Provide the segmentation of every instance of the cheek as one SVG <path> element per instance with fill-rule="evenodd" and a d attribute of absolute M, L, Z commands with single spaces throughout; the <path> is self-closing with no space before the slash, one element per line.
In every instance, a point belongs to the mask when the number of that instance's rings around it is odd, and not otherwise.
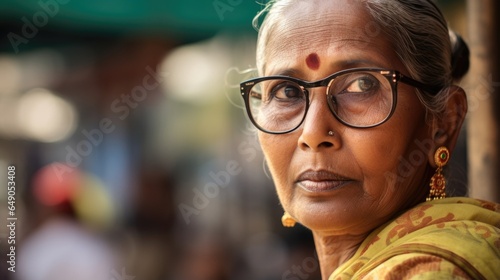
<path fill-rule="evenodd" d="M 394 122 L 389 122 L 379 128 L 382 130 L 373 131 L 369 137 L 358 135 L 354 135 L 355 140 L 352 149 L 355 153 L 356 160 L 360 166 L 363 173 L 365 192 L 370 196 L 374 197 L 400 195 L 413 192 L 418 188 L 421 182 L 422 172 L 425 168 L 427 160 L 425 146 L 429 146 L 426 131 L 426 126 L 419 122 L 418 119 L 408 122 L 396 122 L 398 115 L 395 115 Z M 367 137 L 372 144 L 367 145 Z"/>
<path fill-rule="evenodd" d="M 290 166 L 297 142 L 297 140 L 293 137 L 293 134 L 277 135 L 273 135 L 259 132 L 259 140 L 268 166 L 272 175 L 278 194 L 280 197 L 288 195 L 287 192 L 291 189 L 286 187 L 288 184 L 288 177 Z"/>
<path fill-rule="evenodd" d="M 355 161 L 359 166 L 359 171 L 361 169 L 364 182 L 368 184 L 368 188 L 372 185 L 379 186 L 384 179 L 384 174 L 397 170 L 397 164 L 399 155 L 403 152 L 402 148 L 403 144 L 401 141 L 393 142 L 387 139 L 387 133 L 372 133 L 368 138 L 372 145 L 367 145 L 366 135 L 360 135 L 360 137 L 354 140 L 351 150 L 354 153 Z M 372 189 L 370 189 L 366 191 L 376 191 Z"/>

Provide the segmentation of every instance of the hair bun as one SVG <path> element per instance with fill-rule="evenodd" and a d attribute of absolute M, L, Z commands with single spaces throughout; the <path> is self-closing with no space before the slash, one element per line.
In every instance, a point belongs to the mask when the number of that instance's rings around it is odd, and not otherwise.
<path fill-rule="evenodd" d="M 461 78 L 468 72 L 470 64 L 469 58 L 470 56 L 470 52 L 468 47 L 465 41 L 455 32 L 450 30 L 449 32 L 452 48 L 451 68 L 452 72 L 452 76 L 455 81 Z"/>

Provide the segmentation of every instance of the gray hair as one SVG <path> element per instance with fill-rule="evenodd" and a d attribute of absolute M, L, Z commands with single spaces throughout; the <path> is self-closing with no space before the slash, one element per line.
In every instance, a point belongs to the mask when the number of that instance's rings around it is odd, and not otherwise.
<path fill-rule="evenodd" d="M 465 75 L 469 66 L 469 51 L 464 41 L 455 33 L 449 29 L 443 15 L 437 6 L 430 0 L 361 0 L 366 4 L 367 10 L 381 30 L 393 44 L 394 50 L 406 68 L 411 77 L 429 85 L 442 87 L 441 92 L 436 95 L 417 90 L 417 95 L 430 114 L 440 116 L 444 109 L 449 96 L 448 86 Z M 260 27 L 257 43 L 257 68 L 262 74 L 264 65 L 264 54 L 268 36 L 272 32 L 273 27 L 285 10 L 298 0 L 272 0 L 254 19 L 253 25 L 259 30 L 258 23 L 260 18 L 267 13 Z"/>

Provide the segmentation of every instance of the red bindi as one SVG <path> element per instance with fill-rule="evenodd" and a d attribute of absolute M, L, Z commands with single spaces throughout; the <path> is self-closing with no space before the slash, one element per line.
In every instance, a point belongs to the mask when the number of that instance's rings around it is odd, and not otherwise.
<path fill-rule="evenodd" d="M 320 63 L 319 57 L 316 53 L 312 53 L 307 56 L 306 61 L 307 66 L 312 70 L 315 70 L 319 69 Z"/>

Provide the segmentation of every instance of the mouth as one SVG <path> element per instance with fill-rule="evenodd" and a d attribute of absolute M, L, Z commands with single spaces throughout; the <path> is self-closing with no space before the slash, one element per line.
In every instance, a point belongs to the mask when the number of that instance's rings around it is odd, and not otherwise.
<path fill-rule="evenodd" d="M 300 174 L 296 180 L 295 183 L 303 189 L 308 192 L 316 193 L 321 192 L 325 192 L 335 190 L 341 188 L 347 184 L 354 181 L 354 180 L 340 175 L 335 173 L 323 170 L 317 171 L 309 170 Z"/>

